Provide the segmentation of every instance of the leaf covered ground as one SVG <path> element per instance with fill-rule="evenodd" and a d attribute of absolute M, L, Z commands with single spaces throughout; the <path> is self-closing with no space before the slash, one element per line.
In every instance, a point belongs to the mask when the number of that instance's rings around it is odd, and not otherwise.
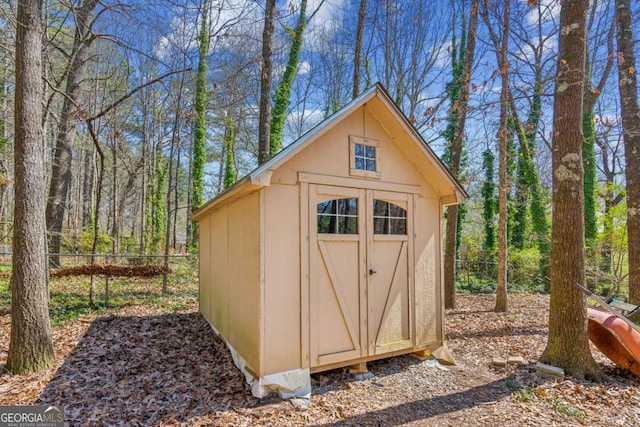
<path fill-rule="evenodd" d="M 548 295 L 510 294 L 510 313 L 496 313 L 492 311 L 494 301 L 491 295 L 460 295 L 457 301 L 458 309 L 447 312 L 446 327 L 449 346 L 458 364 L 445 370 L 407 356 L 397 357 L 369 363 L 372 379 L 357 382 L 344 368 L 312 375 L 313 395 L 308 409 L 296 409 L 290 402 L 271 397 L 261 400 L 253 398 L 240 373 L 233 365 L 226 347 L 198 313 L 194 292 L 174 292 L 171 296 L 152 298 L 153 303 L 124 304 L 107 310 L 89 312 L 59 323 L 54 328 L 57 365 L 44 373 L 20 376 L 0 375 L 0 405 L 54 404 L 63 406 L 68 425 L 186 425 L 244 426 L 249 425 L 373 426 L 414 425 L 447 426 L 637 425 L 640 419 L 640 380 L 617 368 L 593 348 L 594 355 L 608 378 L 602 384 L 568 378 L 560 383 L 539 378 L 532 369 L 546 343 Z M 0 315 L 0 364 L 4 363 L 8 346 L 10 316 L 5 312 Z M 524 356 L 525 366 L 497 369 L 490 366 L 493 357 Z"/>

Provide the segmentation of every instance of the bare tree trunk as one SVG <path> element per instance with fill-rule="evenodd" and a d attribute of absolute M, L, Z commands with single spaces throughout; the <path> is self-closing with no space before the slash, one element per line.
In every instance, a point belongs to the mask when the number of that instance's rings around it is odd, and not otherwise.
<path fill-rule="evenodd" d="M 271 104 L 271 90 L 273 77 L 272 54 L 272 48 L 275 18 L 276 0 L 266 0 L 265 21 L 263 33 L 262 56 L 261 87 L 259 113 L 258 163 L 261 164 L 265 162 L 269 159 L 270 143 Z"/>
<path fill-rule="evenodd" d="M 607 81 L 613 67 L 614 51 L 613 43 L 615 26 L 615 19 L 612 18 L 606 37 L 607 54 L 607 60 L 598 83 L 592 87 L 592 80 L 594 67 L 588 53 L 591 47 L 588 39 L 585 71 L 585 85 L 583 105 L 583 131 L 584 135 L 583 152 L 585 207 L 585 239 L 587 254 L 587 264 L 593 271 L 597 271 L 597 247 L 598 239 L 596 190 L 597 184 L 596 133 L 594 107 Z M 598 2 L 591 2 L 587 31 L 588 37 L 595 23 L 595 18 L 601 6 Z M 596 281 L 587 279 L 587 285 L 590 289 L 595 290 Z M 607 227 L 605 214 L 605 232 Z"/>
<path fill-rule="evenodd" d="M 541 361 L 563 368 L 567 374 L 578 378 L 591 377 L 598 378 L 602 375 L 590 352 L 587 330 L 587 316 L 584 294 L 575 285 L 585 283 L 585 261 L 584 208 L 582 147 L 583 143 L 582 116 L 584 81 L 586 24 L 585 17 L 589 0 L 564 0 L 561 7 L 558 56 L 554 103 L 553 130 L 554 134 L 552 154 L 553 166 L 553 206 L 551 268 L 551 292 L 548 343 L 541 357 Z"/>
<path fill-rule="evenodd" d="M 116 254 L 120 252 L 120 222 L 118 206 L 120 197 L 119 193 L 118 176 L 118 163 L 117 159 L 118 141 L 118 137 L 114 131 L 112 145 L 112 190 L 111 205 L 112 222 L 112 235 L 113 239 L 112 246 L 112 253 Z M 115 111 L 112 125 L 114 130 L 117 128 Z"/>
<path fill-rule="evenodd" d="M 94 222 L 93 239 L 92 250 L 90 264 L 94 265 L 96 261 L 96 257 L 98 246 L 100 229 L 99 228 L 99 216 L 103 185 L 105 156 L 103 151 L 100 146 L 97 134 L 95 132 L 92 119 L 88 119 L 86 122 L 89 132 L 97 154 L 98 154 L 98 173 L 97 182 L 96 203 L 93 222 Z M 90 284 L 89 295 L 90 305 L 95 306 L 96 301 L 95 280 L 92 274 Z"/>
<path fill-rule="evenodd" d="M 366 17 L 367 0 L 360 0 L 360 3 L 358 13 L 358 20 L 356 32 L 354 59 L 353 88 L 352 98 L 355 99 L 360 93 L 360 87 L 362 59 L 362 50 L 364 26 Z"/>
<path fill-rule="evenodd" d="M 50 264 L 55 267 L 60 265 L 59 256 L 64 215 L 67 208 L 66 201 L 72 177 L 71 164 L 76 122 L 79 113 L 77 105 L 81 95 L 82 89 L 81 85 L 84 77 L 89 56 L 91 42 L 90 33 L 93 20 L 93 11 L 99 0 L 85 0 L 80 7 L 75 15 L 76 21 L 76 28 L 73 48 L 68 73 L 64 100 L 59 122 L 49 192 L 46 209 L 47 229 L 50 235 Z"/>
<path fill-rule="evenodd" d="M 640 114 L 638 103 L 637 76 L 636 78 L 632 12 L 629 0 L 616 0 L 617 44 L 619 54 L 618 67 L 620 102 L 625 148 L 625 169 L 627 200 L 627 222 L 629 281 L 629 301 L 635 304 L 640 304 L 640 125 L 638 121 Z"/>
<path fill-rule="evenodd" d="M 165 234 L 164 257 L 164 266 L 168 268 L 170 250 L 172 218 L 171 203 L 171 191 L 173 186 L 177 194 L 177 185 L 173 185 L 173 177 L 172 170 L 174 162 L 173 161 L 174 152 L 176 144 L 179 146 L 180 136 L 179 117 L 176 113 L 172 134 L 170 150 L 168 161 L 169 165 L 166 201 L 166 225 Z M 163 294 L 167 294 L 168 282 L 167 274 L 164 273 L 162 289 Z M 179 111 L 179 107 L 182 93 L 180 90 L 178 97 L 177 107 L 176 111 Z M 177 203 L 174 209 L 177 211 Z M 177 181 L 177 174 L 176 176 L 176 183 Z"/>
<path fill-rule="evenodd" d="M 498 268 L 496 301 L 495 310 L 501 312 L 508 312 L 507 289 L 507 267 L 508 259 L 507 242 L 507 223 L 508 219 L 507 196 L 509 185 L 507 181 L 507 160 L 508 127 L 509 79 L 507 55 L 508 48 L 510 19 L 510 1 L 504 2 L 503 16 L 502 39 L 500 49 L 498 61 L 500 67 L 502 84 L 500 102 L 499 156 L 499 211 L 498 234 Z"/>
<path fill-rule="evenodd" d="M 46 228 L 44 215 L 46 182 L 44 160 L 44 146 L 42 124 L 42 29 L 41 24 L 42 2 L 38 0 L 23 0 L 18 2 L 17 15 L 15 81 L 15 136 L 14 159 L 15 192 L 12 270 L 11 333 L 6 368 L 17 374 L 34 372 L 49 368 L 55 361 L 51 332 L 48 305 L 46 245 Z"/>
<path fill-rule="evenodd" d="M 613 263 L 612 262 L 614 231 L 614 216 L 612 210 L 624 200 L 625 192 L 615 192 L 614 187 L 615 178 L 618 174 L 617 166 L 618 164 L 614 151 L 613 155 L 613 159 L 610 160 L 609 155 L 610 148 L 606 137 L 597 140 L 600 149 L 602 170 L 606 181 L 605 191 L 602 197 L 605 204 L 603 215 L 603 228 L 600 251 L 600 261 L 599 266 L 600 272 L 605 273 L 605 280 L 608 280 L 609 276 L 612 272 Z"/>
<path fill-rule="evenodd" d="M 178 217 L 179 195 L 178 188 L 181 159 L 181 137 L 178 133 L 177 146 L 177 155 L 175 175 L 174 186 L 174 199 L 173 241 L 173 249 L 177 250 L 177 231 Z M 191 183 L 192 161 L 193 157 L 191 153 L 193 146 L 193 141 L 191 138 L 190 143 L 190 150 L 187 174 L 188 177 L 187 182 L 187 206 L 191 207 L 192 198 Z M 188 209 L 189 214 L 187 214 L 185 228 L 186 226 L 186 233 L 187 247 L 191 247 L 192 229 L 193 221 L 190 220 L 190 209 Z"/>

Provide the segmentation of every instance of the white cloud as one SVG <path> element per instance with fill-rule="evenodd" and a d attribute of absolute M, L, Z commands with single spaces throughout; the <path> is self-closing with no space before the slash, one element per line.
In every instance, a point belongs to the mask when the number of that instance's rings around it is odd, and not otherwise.
<path fill-rule="evenodd" d="M 298 71 L 298 75 L 303 75 L 311 72 L 312 67 L 310 63 L 307 61 L 301 61 L 299 65 Z"/>
<path fill-rule="evenodd" d="M 531 25 L 537 24 L 540 20 L 544 24 L 558 22 L 561 8 L 561 2 L 557 0 L 544 0 L 539 2 L 539 7 L 532 7 L 526 18 L 527 23 Z"/>
<path fill-rule="evenodd" d="M 211 46 L 211 50 L 222 47 L 226 47 L 225 37 L 218 37 L 233 34 L 258 34 L 262 29 L 263 10 L 258 3 L 248 0 L 214 0 L 209 11 L 210 34 L 213 36 Z M 167 34 L 159 38 L 154 52 L 159 57 L 165 59 L 173 55 L 172 47 L 181 50 L 190 50 L 198 48 L 196 38 L 200 28 L 200 15 L 198 7 L 176 7 L 172 7 L 173 18 L 169 21 Z"/>
<path fill-rule="evenodd" d="M 330 39 L 341 27 L 342 17 L 343 12 L 344 0 L 326 0 L 320 6 L 321 0 L 310 0 L 307 13 L 309 15 L 318 10 L 309 22 L 305 36 L 305 42 L 307 47 L 314 46 L 321 46 L 324 40 Z"/>

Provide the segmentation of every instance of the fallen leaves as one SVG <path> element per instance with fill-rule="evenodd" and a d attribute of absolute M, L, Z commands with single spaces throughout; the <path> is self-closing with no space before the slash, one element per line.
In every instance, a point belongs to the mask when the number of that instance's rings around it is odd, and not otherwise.
<path fill-rule="evenodd" d="M 98 275 L 109 276 L 132 277 L 151 277 L 171 273 L 170 269 L 162 265 L 156 265 L 126 266 L 109 264 L 105 265 L 94 264 L 88 265 L 72 267 L 54 270 L 51 274 L 52 277 L 60 277 L 84 275 Z"/>
<path fill-rule="evenodd" d="M 218 426 L 281 425 L 443 425 L 633 425 L 640 416 L 639 380 L 616 367 L 594 349 L 594 355 L 607 375 L 607 382 L 601 384 L 569 379 L 558 383 L 541 379 L 534 373 L 533 364 L 546 345 L 546 324 L 548 316 L 548 295 L 509 295 L 510 313 L 492 312 L 493 296 L 460 295 L 457 301 L 458 309 L 449 311 L 445 319 L 449 346 L 459 364 L 444 372 L 407 356 L 378 360 L 367 365 L 375 378 L 358 382 L 343 368 L 312 375 L 313 393 L 309 409 L 301 410 L 273 396 L 261 401 L 252 397 L 242 375 L 233 365 L 227 348 L 189 302 L 186 311 L 177 313 L 151 305 L 131 306 L 101 317 L 90 317 L 66 322 L 54 330 L 57 360 L 57 367 L 43 373 L 24 376 L 0 375 L 0 405 L 41 403 L 63 405 L 69 425 L 210 425 Z M 490 359 L 497 357 L 522 356 L 526 364 L 520 367 L 489 368 Z M 5 360 L 8 341 L 9 315 L 0 316 L 0 363 Z"/>

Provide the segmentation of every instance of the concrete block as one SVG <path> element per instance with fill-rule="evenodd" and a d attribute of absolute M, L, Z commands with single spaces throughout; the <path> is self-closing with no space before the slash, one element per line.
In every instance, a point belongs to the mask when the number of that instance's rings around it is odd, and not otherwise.
<path fill-rule="evenodd" d="M 536 365 L 536 373 L 540 376 L 546 378 L 555 379 L 560 381 L 564 381 L 565 375 L 564 370 L 561 368 L 537 362 Z"/>
<path fill-rule="evenodd" d="M 517 366 L 524 365 L 524 358 L 521 356 L 510 356 L 512 357 L 508 357 L 507 362 L 508 365 L 515 365 Z"/>

